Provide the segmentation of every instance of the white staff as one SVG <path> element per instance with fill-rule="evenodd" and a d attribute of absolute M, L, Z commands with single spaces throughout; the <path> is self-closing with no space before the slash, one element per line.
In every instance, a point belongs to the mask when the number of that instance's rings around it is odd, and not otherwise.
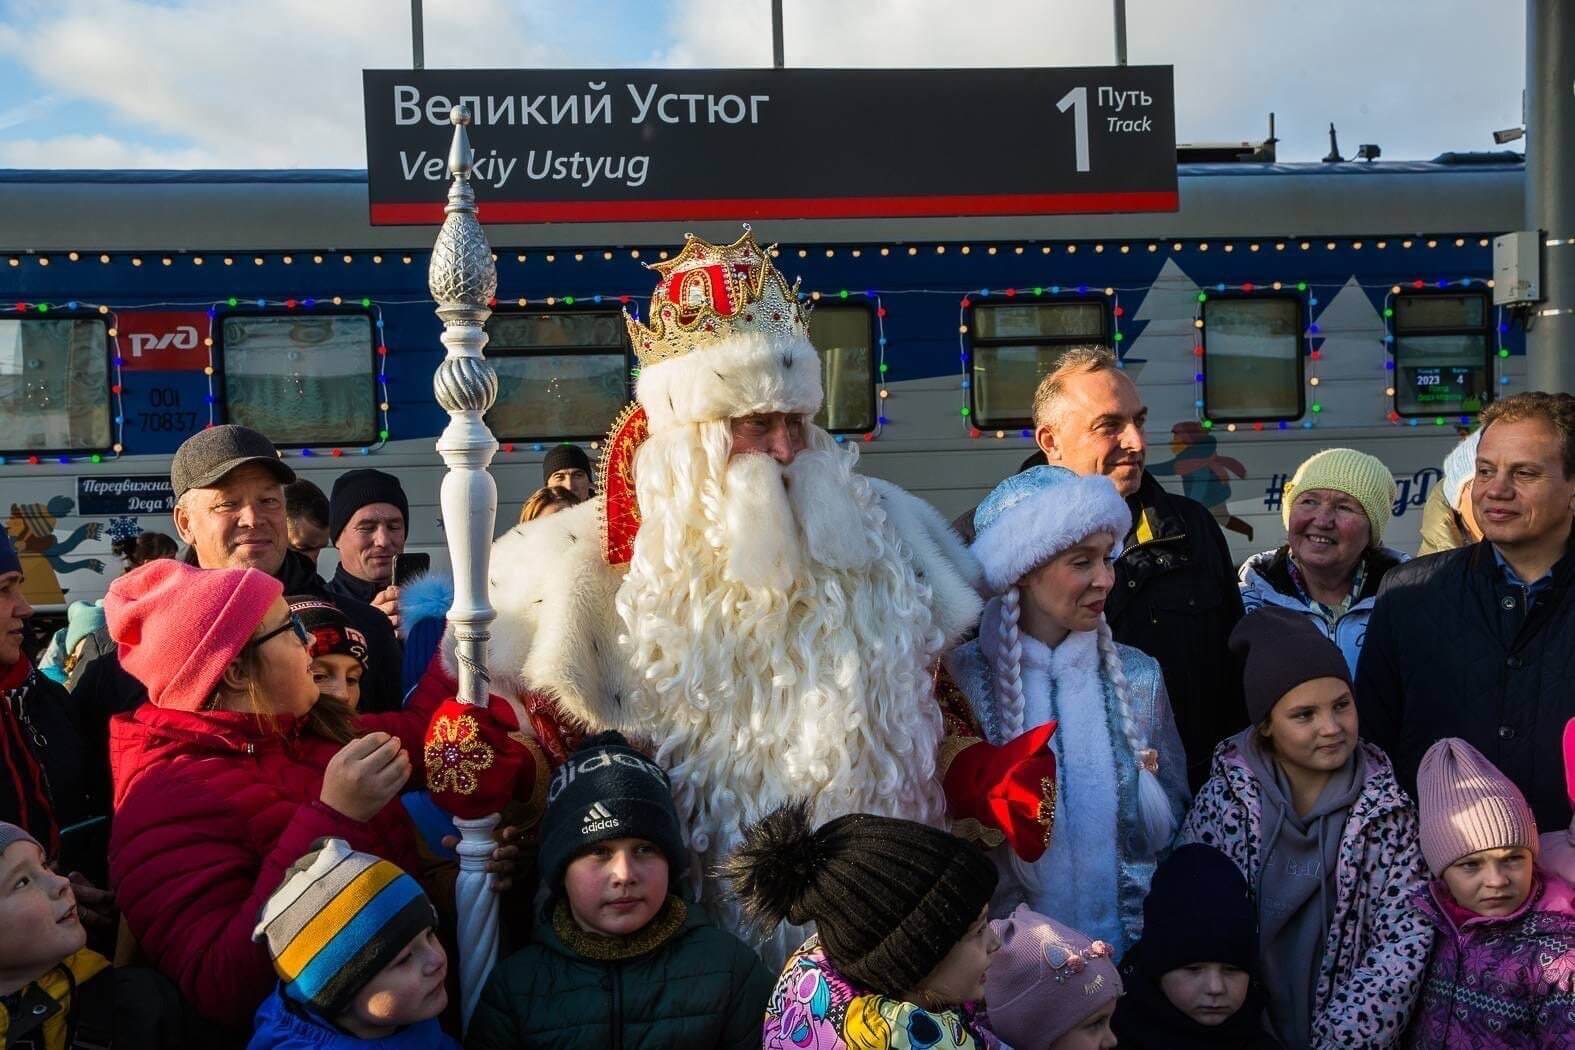
<path fill-rule="evenodd" d="M 473 156 L 465 129 L 472 117 L 463 106 L 449 111 L 455 130 L 447 162 L 452 180 L 444 220 L 431 256 L 428 285 L 445 326 L 441 339 L 447 354 L 433 376 L 436 399 L 451 417 L 436 446 L 448 469 L 441 487 L 441 506 L 454 579 L 454 599 L 447 618 L 455 633 L 459 701 L 485 709 L 489 693 L 485 659 L 490 624 L 496 616 L 487 596 L 488 561 L 497 507 L 497 488 L 488 468 L 499 445 L 483 419 L 496 398 L 498 378 L 482 352 L 489 338 L 484 328 L 498 281 L 490 247 L 478 221 L 470 178 Z M 463 1019 L 467 1024 L 498 953 L 498 904 L 486 865 L 496 846 L 492 835 L 500 816 L 493 814 L 474 820 L 456 819 L 460 868 L 456 888 Z"/>

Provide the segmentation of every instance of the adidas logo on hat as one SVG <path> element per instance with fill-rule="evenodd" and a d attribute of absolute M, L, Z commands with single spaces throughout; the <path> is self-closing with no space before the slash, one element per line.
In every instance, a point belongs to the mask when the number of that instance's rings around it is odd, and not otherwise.
<path fill-rule="evenodd" d="M 581 834 L 585 835 L 611 829 L 620 826 L 620 821 L 600 802 L 596 802 L 585 812 L 582 822 Z"/>

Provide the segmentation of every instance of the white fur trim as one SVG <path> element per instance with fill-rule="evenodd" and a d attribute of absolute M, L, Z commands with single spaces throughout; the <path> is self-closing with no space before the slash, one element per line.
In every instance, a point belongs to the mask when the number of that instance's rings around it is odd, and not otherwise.
<path fill-rule="evenodd" d="M 889 522 L 913 555 L 913 567 L 919 578 L 932 591 L 932 614 L 945 636 L 945 647 L 950 648 L 977 625 L 984 604 L 977 588 L 981 580 L 980 566 L 969 549 L 944 518 L 932 505 L 887 481 L 871 477 L 868 481 L 880 500 Z"/>
<path fill-rule="evenodd" d="M 1025 574 L 1092 534 L 1102 531 L 1113 532 L 1118 548 L 1131 528 L 1131 513 L 1110 478 L 1092 474 L 1057 484 L 1011 507 L 977 535 L 971 549 L 983 568 L 984 577 L 992 593 L 1001 593 L 1018 582 Z"/>
<path fill-rule="evenodd" d="M 585 723 L 592 731 L 622 726 L 621 697 L 626 691 L 626 667 L 617 643 L 619 629 L 613 600 L 623 576 L 602 557 L 598 500 L 591 501 L 510 529 L 494 543 L 490 559 L 489 593 L 498 615 L 491 628 L 488 663 L 495 693 L 536 689 L 553 695 L 562 713 Z M 445 636 L 445 662 L 451 665 L 452 631 Z"/>
<path fill-rule="evenodd" d="M 652 434 L 687 424 L 733 418 L 759 412 L 789 412 L 813 415 L 822 406 L 823 394 L 819 357 L 807 338 L 748 332 L 728 339 L 715 346 L 641 368 L 635 398 L 645 408 Z"/>

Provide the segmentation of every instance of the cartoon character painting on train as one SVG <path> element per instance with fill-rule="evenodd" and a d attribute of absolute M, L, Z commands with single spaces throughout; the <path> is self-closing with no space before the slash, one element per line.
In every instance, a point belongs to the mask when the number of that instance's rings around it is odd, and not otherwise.
<path fill-rule="evenodd" d="M 1246 468 L 1238 459 L 1217 453 L 1217 440 L 1196 421 L 1186 420 L 1172 426 L 1171 448 L 1174 458 L 1168 461 L 1149 464 L 1149 470 L 1156 475 L 1173 474 L 1181 478 L 1183 495 L 1202 504 L 1209 509 L 1222 528 L 1239 533 L 1249 540 L 1253 539 L 1254 529 L 1248 522 L 1231 514 L 1228 505 L 1231 494 L 1231 476 L 1241 479 L 1246 478 Z"/>
<path fill-rule="evenodd" d="M 55 527 L 58 521 L 71 513 L 75 503 L 71 498 L 62 495 L 51 498 L 47 503 L 12 504 L 6 528 L 18 551 L 24 576 L 24 594 L 31 605 L 62 604 L 67 590 L 61 586 L 57 575 L 82 570 L 103 574 L 106 564 L 99 558 L 69 560 L 65 557 L 86 540 L 98 540 L 102 531 L 102 522 L 88 522 L 79 526 L 63 539 L 56 536 Z"/>

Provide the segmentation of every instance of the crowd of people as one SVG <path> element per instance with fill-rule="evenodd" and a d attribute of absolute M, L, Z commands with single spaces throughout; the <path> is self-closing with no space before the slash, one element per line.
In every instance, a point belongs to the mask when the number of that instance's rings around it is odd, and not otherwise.
<path fill-rule="evenodd" d="M 797 302 L 748 235 L 723 249 L 693 240 L 668 263 L 646 326 L 633 322 L 640 411 L 610 438 L 599 477 L 576 445 L 548 451 L 540 488 L 493 550 L 492 698 L 474 713 L 516 767 L 488 868 L 501 901 L 503 952 L 468 1020 L 457 1001 L 454 833 L 428 732 L 458 686 L 443 577 L 395 583 L 411 511 L 398 477 L 368 468 L 342 473 L 328 495 L 294 474 L 264 434 L 228 424 L 194 435 L 172 460 L 174 541 L 138 539 L 103 603 L 79 608 L 37 666 L 23 650 L 22 562 L 0 538 L 0 1038 L 5 1047 L 689 1047 L 842 1048 L 1575 1047 L 1575 594 L 1575 396 L 1532 392 L 1495 401 L 1446 464 L 1419 558 L 1384 545 L 1396 484 L 1376 457 L 1341 447 L 1311 455 L 1285 486 L 1283 542 L 1235 567 L 1214 517 L 1145 471 L 1145 411 L 1138 388 L 1103 349 L 1070 350 L 1033 401 L 1039 454 L 965 516 L 967 543 L 915 496 L 852 472 L 857 453 L 813 427 L 821 379 Z M 687 264 L 720 257 L 731 295 L 684 285 Z M 315 556 L 332 544 L 340 563 L 325 582 Z"/>

